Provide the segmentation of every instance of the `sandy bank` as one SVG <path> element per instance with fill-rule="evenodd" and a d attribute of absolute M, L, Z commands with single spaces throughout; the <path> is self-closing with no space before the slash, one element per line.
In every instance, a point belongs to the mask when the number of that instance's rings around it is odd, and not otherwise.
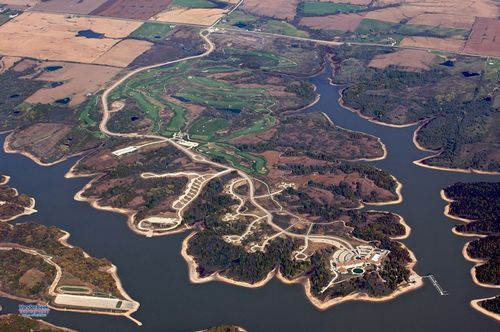
<path fill-rule="evenodd" d="M 496 297 L 492 297 L 490 298 L 486 298 L 474 300 L 471 301 L 470 304 L 474 309 L 485 315 L 494 319 L 499 322 L 500 322 L 500 315 L 493 312 L 489 311 L 482 307 L 479 303 L 485 300 L 493 299 Z"/>
<path fill-rule="evenodd" d="M 408 251 L 411 259 L 407 266 L 411 272 L 410 279 L 413 282 L 401 285 L 391 294 L 383 297 L 373 297 L 363 293 L 356 293 L 344 297 L 331 299 L 327 301 L 322 301 L 316 298 L 311 292 L 311 288 L 310 281 L 304 277 L 300 277 L 296 279 L 290 280 L 284 277 L 277 268 L 273 270 L 262 280 L 253 284 L 233 280 L 216 273 L 207 277 L 200 277 L 197 272 L 198 266 L 193 257 L 187 253 L 189 240 L 197 233 L 194 232 L 185 238 L 182 243 L 181 254 L 186 261 L 189 271 L 189 278 L 192 283 L 204 283 L 212 281 L 219 281 L 238 286 L 249 288 L 259 288 L 265 285 L 275 276 L 282 282 L 286 284 L 302 284 L 304 288 L 306 297 L 315 307 L 321 310 L 325 310 L 337 304 L 349 301 L 354 301 L 380 302 L 392 300 L 400 295 L 414 290 L 420 288 L 423 284 L 422 278 L 412 270 L 417 262 L 414 254 L 402 243 L 403 248 Z"/>

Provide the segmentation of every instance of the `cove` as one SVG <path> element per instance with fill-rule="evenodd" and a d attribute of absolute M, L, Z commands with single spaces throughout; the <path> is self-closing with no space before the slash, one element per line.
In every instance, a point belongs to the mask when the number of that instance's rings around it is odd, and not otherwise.
<path fill-rule="evenodd" d="M 47 225 L 55 225 L 71 233 L 70 243 L 81 247 L 94 257 L 106 257 L 118 267 L 118 273 L 129 295 L 141 303 L 141 309 L 133 316 L 143 322 L 140 328 L 125 318 L 52 311 L 46 320 L 55 324 L 84 331 L 192 331 L 222 324 L 240 325 L 250 331 L 392 331 L 396 330 L 413 331 L 431 330 L 476 331 L 496 330 L 498 326 L 496 322 L 472 309 L 469 304 L 470 299 L 494 296 L 495 290 L 478 287 L 473 283 L 469 271 L 473 264 L 463 258 L 461 251 L 468 239 L 452 235 L 451 229 L 456 223 L 443 215 L 444 202 L 439 198 L 439 190 L 455 182 L 500 181 L 499 177 L 432 170 L 416 166 L 411 162 L 429 154 L 414 148 L 412 137 L 415 127 L 399 129 L 374 124 L 341 107 L 337 101 L 341 87 L 331 86 L 327 80 L 328 72 L 311 79 L 321 96 L 319 102 L 305 111 L 326 113 L 335 124 L 345 128 L 364 132 L 380 137 L 388 150 L 388 158 L 373 164 L 389 171 L 403 183 L 403 203 L 396 205 L 384 206 L 375 208 L 401 214 L 412 229 L 410 237 L 403 241 L 416 255 L 418 261 L 415 270 L 422 275 L 432 272 L 449 295 L 441 297 L 427 280 L 422 288 L 388 302 L 378 303 L 348 302 L 323 311 L 317 310 L 308 302 L 300 285 L 285 285 L 275 279 L 260 289 L 247 289 L 218 282 L 194 285 L 189 282 L 187 265 L 180 254 L 181 243 L 188 233 L 155 238 L 145 238 L 130 231 L 123 216 L 93 209 L 86 203 L 73 201 L 73 195 L 91 179 L 65 179 L 64 174 L 77 159 L 73 159 L 46 169 L 20 155 L 0 153 L 0 173 L 11 176 L 10 185 L 27 194 L 36 198 L 38 213 L 18 219 L 19 222 L 30 220 Z M 3 312 L 17 312 L 18 302 L 0 298 Z"/>

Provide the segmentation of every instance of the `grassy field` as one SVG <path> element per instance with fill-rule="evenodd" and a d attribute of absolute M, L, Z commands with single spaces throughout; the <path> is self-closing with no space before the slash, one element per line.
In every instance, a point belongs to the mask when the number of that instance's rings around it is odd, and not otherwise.
<path fill-rule="evenodd" d="M 167 36 L 172 29 L 169 24 L 154 23 L 146 22 L 137 29 L 130 34 L 129 37 L 138 39 L 155 40 L 162 39 Z"/>
<path fill-rule="evenodd" d="M 363 6 L 340 3 L 324 2 L 304 2 L 302 6 L 302 13 L 306 16 L 320 16 L 341 13 L 348 13 L 360 11 L 364 10 L 368 7 Z"/>
<path fill-rule="evenodd" d="M 442 38 L 453 37 L 459 37 L 464 38 L 468 36 L 469 32 L 468 30 L 460 29 L 454 29 L 421 25 L 397 24 L 371 19 L 363 19 L 355 31 L 357 34 L 370 35 L 376 34 L 387 35 L 414 36 L 421 36 Z"/>
<path fill-rule="evenodd" d="M 308 32 L 300 30 L 290 23 L 283 21 L 249 15 L 239 11 L 235 11 L 226 17 L 226 22 L 221 24 L 226 27 L 235 27 L 247 30 L 260 30 L 266 32 L 305 38 L 310 36 Z"/>
<path fill-rule="evenodd" d="M 171 5 L 174 6 L 180 7 L 195 8 L 213 8 L 217 7 L 217 4 L 208 0 L 174 0 Z"/>
<path fill-rule="evenodd" d="M 220 118 L 205 117 L 201 117 L 201 118 L 194 122 L 191 126 L 188 133 L 192 139 L 196 139 L 208 141 L 214 136 L 216 132 L 224 128 L 228 125 L 228 121 L 224 119 Z"/>

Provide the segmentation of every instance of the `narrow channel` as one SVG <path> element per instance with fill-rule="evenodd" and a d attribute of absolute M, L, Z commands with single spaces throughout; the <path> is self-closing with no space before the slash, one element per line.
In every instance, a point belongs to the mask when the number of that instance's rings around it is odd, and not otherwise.
<path fill-rule="evenodd" d="M 46 320 L 52 323 L 84 331 L 191 331 L 222 324 L 235 324 L 252 331 L 331 331 L 335 330 L 358 331 L 395 329 L 409 331 L 433 330 L 482 331 L 498 329 L 497 323 L 473 310 L 469 304 L 470 300 L 494 295 L 496 291 L 478 287 L 473 283 L 469 272 L 472 265 L 461 256 L 462 248 L 467 239 L 453 235 L 450 231 L 455 222 L 443 216 L 444 201 L 439 198 L 439 190 L 455 182 L 498 181 L 500 177 L 430 170 L 416 166 L 411 162 L 426 155 L 412 144 L 413 128 L 397 129 L 370 123 L 338 105 L 339 87 L 331 86 L 327 80 L 328 72 L 311 79 L 321 95 L 320 101 L 308 110 L 325 112 L 338 125 L 348 129 L 365 132 L 381 138 L 388 150 L 388 158 L 375 163 L 378 167 L 388 170 L 403 183 L 404 203 L 377 208 L 394 212 L 403 216 L 412 229 L 411 235 L 405 242 L 418 258 L 417 272 L 422 274 L 432 273 L 449 295 L 441 297 L 428 280 L 420 290 L 403 295 L 392 301 L 380 303 L 348 302 L 324 311 L 317 310 L 308 302 L 300 285 L 285 285 L 274 279 L 261 289 L 248 289 L 216 282 L 197 285 L 189 283 L 187 267 L 179 252 L 185 234 L 155 238 L 147 238 L 136 235 L 127 228 L 125 216 L 96 210 L 85 203 L 73 201 L 73 196 L 89 179 L 65 179 L 64 174 L 77 159 L 73 159 L 49 168 L 40 167 L 23 156 L 0 152 L 0 173 L 11 176 L 10 185 L 37 199 L 38 213 L 17 220 L 22 221 L 32 220 L 41 224 L 55 225 L 71 233 L 70 243 L 81 247 L 94 256 L 107 258 L 117 265 L 124 287 L 133 298 L 142 304 L 135 316 L 145 324 L 140 328 L 125 318 L 52 311 Z M 3 312 L 16 313 L 18 302 L 0 298 Z"/>

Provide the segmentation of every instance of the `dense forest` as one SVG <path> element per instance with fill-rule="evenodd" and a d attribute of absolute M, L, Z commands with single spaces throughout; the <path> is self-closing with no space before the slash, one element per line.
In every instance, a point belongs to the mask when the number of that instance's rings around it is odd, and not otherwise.
<path fill-rule="evenodd" d="M 475 268 L 476 277 L 480 282 L 488 284 L 500 285 L 500 182 L 478 182 L 476 183 L 456 183 L 451 186 L 444 189 L 446 196 L 453 201 L 450 205 L 449 213 L 452 215 L 472 220 L 471 222 L 458 225 L 455 229 L 459 232 L 467 234 L 477 234 L 486 235 L 486 237 L 482 237 L 470 242 L 467 247 L 467 252 L 470 257 L 487 261 Z"/>
<path fill-rule="evenodd" d="M 360 47 L 341 47 L 333 49 L 334 70 L 333 83 L 348 85 L 343 93 L 343 100 L 346 105 L 357 110 L 364 115 L 382 122 L 400 125 L 426 120 L 428 122 L 419 130 L 417 140 L 424 147 L 439 151 L 439 155 L 425 161 L 428 165 L 467 169 L 469 168 L 492 171 L 498 171 L 500 167 L 497 144 L 499 137 L 498 117 L 500 113 L 500 95 L 497 90 L 497 83 L 500 78 L 500 73 L 495 65 L 490 65 L 483 59 L 459 56 L 452 61 L 452 66 L 440 65 L 438 61 L 433 62 L 428 70 L 411 71 L 401 67 L 391 66 L 382 69 L 369 66 L 374 56 L 386 54 L 389 50 L 373 48 L 369 51 Z M 474 73 L 478 75 L 467 75 L 463 73 Z"/>

